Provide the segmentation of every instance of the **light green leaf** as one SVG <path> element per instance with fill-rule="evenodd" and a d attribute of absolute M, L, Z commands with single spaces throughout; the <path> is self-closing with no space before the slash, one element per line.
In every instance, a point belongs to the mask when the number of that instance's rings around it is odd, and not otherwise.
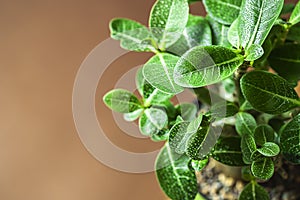
<path fill-rule="evenodd" d="M 262 71 L 252 71 L 243 76 L 241 80 L 241 88 L 242 92 L 245 97 L 249 102 L 256 110 L 270 114 L 281 114 L 295 107 L 300 106 L 300 102 L 297 94 L 291 85 L 284 79 L 277 75 L 268 72 Z"/>
<path fill-rule="evenodd" d="M 163 92 L 171 94 L 176 94 L 182 92 L 184 89 L 180 86 L 175 83 L 173 78 L 174 70 L 176 64 L 179 58 L 179 57 L 166 53 L 160 53 L 151 58 L 144 66 L 143 69 L 143 74 L 145 78 L 151 85 L 160 90 Z"/>
<path fill-rule="evenodd" d="M 239 15 L 241 3 L 242 3 L 242 0 L 203 0 L 204 5 L 206 10 L 208 13 L 212 18 L 220 23 L 227 25 L 231 24 Z"/>
<path fill-rule="evenodd" d="M 176 55 L 182 55 L 187 51 L 192 48 L 196 46 L 207 46 L 212 45 L 212 35 L 210 27 L 208 21 L 204 18 L 200 16 L 189 15 L 189 18 L 186 27 L 183 32 L 180 38 L 173 45 L 168 48 L 167 47 L 167 51 L 172 53 Z"/>
<path fill-rule="evenodd" d="M 154 134 L 151 136 L 151 140 L 155 142 L 159 142 L 168 140 L 169 134 L 169 130 L 165 129 L 160 130 L 157 134 Z"/>
<path fill-rule="evenodd" d="M 291 162 L 296 164 L 300 164 L 300 114 L 298 114 L 295 118 L 284 126 L 280 131 L 280 146 L 283 154 L 285 158 Z"/>
<path fill-rule="evenodd" d="M 267 180 L 271 178 L 273 176 L 274 172 L 274 164 L 272 160 L 272 158 L 265 158 L 262 160 L 258 161 L 254 161 L 251 166 L 251 169 L 252 173 L 254 176 L 255 177 L 262 180 Z"/>
<path fill-rule="evenodd" d="M 164 192 L 173 200 L 189 200 L 194 199 L 196 195 L 198 190 L 197 181 L 194 171 L 191 171 L 188 166 L 189 160 L 190 160 L 187 156 L 183 155 L 179 155 L 174 152 L 169 148 L 168 143 L 162 149 L 159 154 L 157 158 L 155 166 L 156 170 L 156 175 L 160 185 Z"/>
<path fill-rule="evenodd" d="M 268 35 L 272 27 L 279 16 L 283 6 L 285 0 L 273 0 L 271 4 L 269 0 L 244 0 L 241 7 L 240 13 L 243 13 L 239 17 L 239 29 L 240 41 L 242 42 L 242 46 L 247 49 L 253 44 L 262 45 L 264 41 Z"/>
<path fill-rule="evenodd" d="M 211 114 L 214 118 L 222 118 L 234 116 L 235 114 L 239 112 L 239 108 L 233 103 L 223 101 L 225 102 L 218 102 L 213 105 L 212 106 L 210 110 Z"/>
<path fill-rule="evenodd" d="M 188 19 L 189 8 L 187 0 L 157 0 L 153 7 L 151 11 L 149 22 L 149 26 L 151 31 L 155 37 L 158 45 L 159 49 L 163 51 L 177 41 L 181 35 L 187 23 Z"/>
<path fill-rule="evenodd" d="M 246 100 L 247 101 L 243 101 L 245 102 L 240 106 L 240 111 L 243 111 L 241 112 L 249 110 L 253 110 L 253 108 L 250 103 Z"/>
<path fill-rule="evenodd" d="M 267 142 L 263 144 L 262 147 L 257 149 L 258 152 L 267 157 L 272 157 L 276 156 L 280 153 L 280 149 L 278 145 L 274 143 L 270 142 Z"/>
<path fill-rule="evenodd" d="M 190 121 L 196 118 L 196 116 L 198 109 L 197 111 L 197 106 L 195 104 L 187 103 L 182 103 L 176 106 L 176 108 L 178 113 L 180 114 L 184 121 Z"/>
<path fill-rule="evenodd" d="M 285 44 L 273 50 L 270 55 L 268 60 L 272 68 L 281 76 L 287 80 L 292 83 L 297 83 L 300 79 L 300 44 L 296 44 L 288 43 L 290 44 Z"/>
<path fill-rule="evenodd" d="M 240 48 L 240 42 L 241 44 L 238 31 L 239 23 L 238 19 L 236 19 L 231 25 L 228 31 L 228 36 L 227 34 L 228 40 L 232 46 L 237 47 L 235 48 Z"/>
<path fill-rule="evenodd" d="M 120 89 L 114 89 L 107 93 L 103 98 L 104 103 L 111 109 L 114 111 L 121 113 L 130 113 L 141 108 L 141 105 L 139 101 L 135 95 L 130 92 L 126 90 Z"/>
<path fill-rule="evenodd" d="M 154 134 L 156 134 L 166 126 L 168 122 L 168 117 L 166 113 L 162 110 L 157 108 L 148 108 L 150 109 L 146 109 L 143 114 L 140 118 L 139 122 L 139 126 L 140 130 L 143 135 L 150 136 Z"/>
<path fill-rule="evenodd" d="M 195 198 L 194 200 L 207 200 L 203 197 L 198 193 Z"/>
<path fill-rule="evenodd" d="M 251 114 L 243 112 L 239 112 L 236 116 L 236 131 L 240 134 L 238 135 L 248 134 L 253 135 L 255 129 L 257 125 L 255 119 Z"/>
<path fill-rule="evenodd" d="M 257 60 L 261 57 L 263 56 L 264 52 L 264 50 L 261 45 L 256 44 L 252 44 L 246 51 L 246 54 L 247 56 L 245 60 L 248 61 L 253 61 Z"/>
<path fill-rule="evenodd" d="M 263 145 L 267 142 L 274 142 L 275 136 L 275 135 L 274 131 L 272 127 L 268 125 L 260 125 L 255 129 L 254 134 L 255 142 L 259 145 Z"/>
<path fill-rule="evenodd" d="M 227 78 L 232 75 L 237 68 L 243 63 L 243 56 L 237 54 L 231 50 L 227 48 L 219 46 L 209 46 L 205 47 L 195 47 L 182 56 L 176 65 L 174 72 L 174 78 L 176 83 L 182 86 L 195 88 L 196 87 L 200 87 L 216 83 Z"/>
<path fill-rule="evenodd" d="M 111 21 L 109 26 L 111 32 L 111 36 L 113 39 L 120 40 L 122 48 L 133 51 L 155 51 L 155 49 L 151 44 L 151 34 L 149 30 L 146 27 L 139 23 L 129 19 L 123 19 L 119 18 Z"/>
<path fill-rule="evenodd" d="M 252 154 L 256 151 L 256 146 L 255 141 L 252 135 L 248 134 L 243 134 L 242 137 L 241 143 L 241 147 L 243 155 L 243 161 L 247 164 L 251 164 L 253 160 L 251 158 Z"/>
<path fill-rule="evenodd" d="M 300 3 L 299 1 L 296 5 L 296 6 L 293 11 L 288 22 L 292 24 L 293 25 L 294 25 L 300 22 Z"/>
<path fill-rule="evenodd" d="M 224 164 L 232 166 L 244 166 L 245 164 L 243 160 L 243 157 L 241 147 L 241 138 L 237 137 L 220 137 L 214 148 L 212 152 L 212 157 L 216 160 Z"/>
<path fill-rule="evenodd" d="M 252 181 L 246 185 L 241 193 L 239 197 L 239 200 L 270 200 L 270 198 L 268 194 L 264 188 L 256 183 L 255 181 Z"/>
<path fill-rule="evenodd" d="M 192 168 L 197 172 L 200 172 L 203 168 L 207 166 L 209 160 L 207 157 L 206 159 L 200 160 L 192 160 L 191 163 Z"/>
<path fill-rule="evenodd" d="M 223 24 L 219 23 L 213 19 L 213 18 L 208 15 L 207 17 L 206 17 L 209 22 L 210 25 L 212 30 L 212 41 L 214 45 L 217 45 L 227 47 L 231 47 L 231 45 L 228 40 L 228 36 L 229 26 L 227 26 Z"/>
<path fill-rule="evenodd" d="M 135 120 L 139 118 L 144 110 L 145 109 L 139 109 L 137 110 L 136 110 L 130 113 L 125 113 L 123 116 L 125 120 L 130 122 Z"/>

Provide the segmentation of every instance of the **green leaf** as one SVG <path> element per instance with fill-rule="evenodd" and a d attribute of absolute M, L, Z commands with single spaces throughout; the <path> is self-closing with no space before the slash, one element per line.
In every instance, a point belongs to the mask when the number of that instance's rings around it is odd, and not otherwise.
<path fill-rule="evenodd" d="M 252 135 L 248 134 L 243 134 L 242 137 L 241 144 L 241 148 L 243 155 L 243 160 L 246 164 L 250 164 L 252 163 L 252 159 L 251 158 L 252 154 L 256 151 L 256 146 L 255 141 Z"/>
<path fill-rule="evenodd" d="M 204 5 L 206 10 L 208 13 L 212 18 L 220 23 L 227 25 L 231 24 L 239 15 L 241 3 L 242 3 L 242 0 L 203 0 Z"/>
<path fill-rule="evenodd" d="M 251 169 L 252 173 L 254 176 L 255 177 L 262 180 L 267 180 L 271 178 L 273 176 L 274 172 L 274 164 L 271 158 L 264 158 L 263 160 L 259 161 L 254 161 L 251 166 Z"/>
<path fill-rule="evenodd" d="M 275 135 L 274 131 L 272 127 L 268 125 L 259 125 L 259 126 L 255 128 L 254 135 L 255 140 L 256 144 L 260 145 L 264 145 L 267 142 L 274 142 L 275 136 Z"/>
<path fill-rule="evenodd" d="M 244 181 L 249 181 L 253 180 L 253 176 L 251 170 L 249 166 L 243 166 L 241 170 L 241 176 Z"/>
<path fill-rule="evenodd" d="M 280 153 L 280 149 L 278 145 L 274 143 L 270 142 L 267 142 L 263 144 L 262 147 L 257 149 L 258 152 L 267 157 L 272 157 L 276 156 Z"/>
<path fill-rule="evenodd" d="M 240 106 L 240 109 L 243 113 L 243 111 L 252 110 L 253 110 L 253 108 L 250 103 L 246 100 L 247 101 L 243 101 L 245 102 Z"/>
<path fill-rule="evenodd" d="M 191 160 L 191 165 L 193 169 L 197 172 L 200 172 L 203 168 L 207 166 L 209 160 L 207 157 L 206 159 L 200 160 Z"/>
<path fill-rule="evenodd" d="M 114 111 L 121 113 L 130 113 L 141 108 L 141 105 L 139 101 L 135 95 L 130 92 L 126 90 L 120 89 L 114 89 L 107 93 L 103 98 L 104 103 L 111 109 Z"/>
<path fill-rule="evenodd" d="M 245 60 L 248 61 L 253 61 L 257 60 L 261 57 L 263 56 L 264 52 L 264 50 L 261 45 L 255 44 L 253 44 L 247 49 L 246 54 L 247 56 Z"/>
<path fill-rule="evenodd" d="M 150 39 L 151 41 L 151 34 L 149 30 L 146 27 L 139 23 L 129 19 L 123 19 L 119 18 L 117 19 L 113 19 L 110 23 L 109 28 L 110 26 L 111 36 L 113 39 L 120 40 L 122 48 L 133 51 L 155 51 L 155 49 L 151 44 Z"/>
<path fill-rule="evenodd" d="M 290 23 L 293 25 L 294 25 L 300 22 L 300 3 L 299 1 L 296 5 L 296 6 L 293 11 L 290 17 L 289 22 Z"/>
<path fill-rule="evenodd" d="M 294 41 L 298 43 L 300 43 L 300 24 L 298 24 L 293 26 L 289 29 L 289 31 L 287 36 L 287 40 Z"/>
<path fill-rule="evenodd" d="M 268 194 L 264 188 L 256 183 L 255 181 L 252 181 L 246 185 L 241 193 L 239 197 L 239 200 L 269 200 L 270 198 Z"/>
<path fill-rule="evenodd" d="M 187 87 L 200 87 L 216 83 L 227 78 L 232 75 L 237 68 L 243 63 L 243 56 L 237 54 L 231 50 L 227 48 L 218 46 L 209 46 L 205 47 L 195 47 L 186 53 L 178 62 L 174 70 L 174 78 L 176 83 L 182 86 Z"/>
<path fill-rule="evenodd" d="M 238 135 L 248 134 L 253 135 L 255 129 L 257 125 L 255 119 L 251 114 L 243 112 L 239 112 L 236 116 L 236 131 L 240 134 Z"/>
<path fill-rule="evenodd" d="M 134 121 L 140 117 L 144 110 L 145 109 L 140 109 L 136 110 L 130 113 L 126 113 L 123 115 L 125 120 L 130 122 L 133 121 Z"/>
<path fill-rule="evenodd" d="M 160 130 L 157 134 L 154 134 L 151 136 L 151 140 L 155 142 L 159 142 L 168 140 L 169 134 L 169 130 L 165 129 Z"/>
<path fill-rule="evenodd" d="M 287 80 L 292 83 L 297 83 L 300 78 L 300 44 L 295 44 L 289 43 L 291 44 L 285 44 L 273 50 L 270 55 L 268 60 L 272 68 L 281 76 Z"/>
<path fill-rule="evenodd" d="M 268 35 L 272 27 L 279 16 L 283 6 L 284 0 L 273 0 L 271 4 L 269 0 L 244 0 L 241 7 L 240 13 L 243 13 L 239 17 L 239 29 L 240 41 L 242 42 L 242 46 L 247 49 L 253 44 L 262 45 L 264 41 Z"/>
<path fill-rule="evenodd" d="M 176 55 L 182 55 L 187 51 L 192 48 L 196 46 L 207 46 L 212 45 L 212 35 L 210 27 L 208 21 L 204 18 L 200 16 L 189 15 L 188 21 L 186 27 L 181 35 L 181 37 L 173 45 L 168 48 L 167 47 L 167 51 L 172 53 Z"/>
<path fill-rule="evenodd" d="M 280 146 L 283 154 L 285 158 L 291 162 L 296 164 L 300 164 L 300 114 L 299 114 L 291 121 L 284 126 L 280 131 Z"/>
<path fill-rule="evenodd" d="M 141 68 L 137 71 L 136 78 L 136 82 L 137 88 L 144 100 L 144 103 L 145 107 L 155 104 L 156 105 L 166 101 L 170 99 L 173 95 L 166 93 L 163 92 L 152 86 L 144 77 L 142 73 L 142 68 Z"/>
<path fill-rule="evenodd" d="M 178 114 L 179 112 L 184 121 L 190 121 L 196 118 L 196 115 L 198 110 L 196 105 L 195 104 L 187 103 L 182 103 L 176 106 L 176 107 Z"/>
<path fill-rule="evenodd" d="M 243 76 L 241 80 L 241 88 L 242 92 L 245 97 L 249 102 L 256 110 L 270 114 L 281 114 L 295 107 L 300 106 L 300 102 L 297 94 L 291 85 L 284 79 L 277 75 L 268 72 L 262 71 L 252 71 Z"/>
<path fill-rule="evenodd" d="M 198 191 L 197 180 L 194 172 L 189 169 L 188 164 L 190 159 L 184 155 L 179 155 L 174 152 L 169 148 L 168 143 L 162 149 L 159 154 L 157 158 L 155 166 L 156 170 L 156 175 L 160 185 L 164 192 L 173 200 L 189 200 L 194 199 Z"/>
<path fill-rule="evenodd" d="M 224 88 L 227 93 L 232 94 L 234 93 L 236 88 L 235 83 L 235 79 L 234 81 L 233 77 L 230 77 L 222 81 L 222 84 Z"/>
<path fill-rule="evenodd" d="M 168 122 L 168 117 L 166 113 L 160 109 L 156 108 L 148 108 L 150 109 L 146 109 L 143 114 L 140 118 L 139 123 L 140 130 L 143 135 L 150 136 L 154 134 L 156 134 L 166 126 Z"/>
<path fill-rule="evenodd" d="M 149 26 L 151 31 L 155 37 L 158 45 L 159 49 L 163 51 L 177 41 L 182 33 L 186 25 L 188 20 L 189 6 L 187 0 L 157 0 L 153 7 L 151 11 L 149 22 Z"/>
<path fill-rule="evenodd" d="M 231 45 L 237 48 L 240 48 L 240 42 L 241 44 L 238 31 L 239 23 L 238 19 L 236 19 L 231 25 L 228 31 L 227 38 L 228 36 L 228 41 L 229 41 Z"/>
<path fill-rule="evenodd" d="M 243 157 L 241 149 L 241 138 L 237 137 L 220 137 L 214 148 L 212 152 L 212 157 L 216 160 L 224 164 L 232 166 L 244 166 L 245 164 L 243 161 Z"/>
<path fill-rule="evenodd" d="M 223 101 L 225 102 L 218 102 L 213 105 L 212 106 L 210 110 L 212 116 L 216 118 L 222 118 L 234 116 L 235 114 L 239 112 L 239 108 L 233 103 Z"/>
<path fill-rule="evenodd" d="M 203 197 L 198 193 L 195 198 L 194 200 L 205 200 L 205 198 Z"/>
<path fill-rule="evenodd" d="M 175 83 L 173 78 L 174 68 L 179 58 L 179 57 L 166 53 L 161 53 L 154 56 L 144 65 L 143 70 L 143 74 L 145 78 L 151 85 L 160 90 L 163 92 L 171 94 L 175 94 L 179 93 L 183 91 L 183 88 Z"/>
<path fill-rule="evenodd" d="M 231 45 L 228 40 L 228 35 L 229 27 L 223 24 L 219 23 L 212 18 L 209 15 L 206 17 L 209 22 L 210 25 L 212 30 L 212 41 L 214 45 L 217 45 L 227 47 L 231 47 Z"/>
<path fill-rule="evenodd" d="M 289 14 L 290 13 L 294 10 L 295 6 L 295 4 L 291 3 L 287 3 L 285 4 L 284 5 L 282 9 L 281 14 L 282 15 Z"/>

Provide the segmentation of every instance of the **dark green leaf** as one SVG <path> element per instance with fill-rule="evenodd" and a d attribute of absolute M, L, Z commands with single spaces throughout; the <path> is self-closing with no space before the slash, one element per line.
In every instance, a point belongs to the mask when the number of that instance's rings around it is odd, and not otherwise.
<path fill-rule="evenodd" d="M 268 200 L 270 199 L 268 194 L 264 188 L 256 183 L 257 182 L 251 181 L 250 183 L 246 185 L 240 195 L 239 200 Z"/>
<path fill-rule="evenodd" d="M 291 121 L 284 126 L 280 131 L 280 146 L 282 150 L 282 152 L 285 158 L 291 162 L 298 164 L 300 164 L 300 114 L 299 114 Z"/>
<path fill-rule="evenodd" d="M 223 101 L 225 102 L 218 102 L 213 105 L 210 110 L 211 111 L 211 115 L 216 118 L 222 118 L 234 116 L 235 114 L 239 112 L 239 108 L 233 103 Z"/>
<path fill-rule="evenodd" d="M 255 129 L 257 125 L 255 119 L 251 114 L 243 112 L 239 112 L 236 116 L 236 129 L 239 134 L 239 135 L 248 134 L 253 135 Z"/>
<path fill-rule="evenodd" d="M 280 153 L 280 149 L 278 145 L 274 143 L 270 142 L 267 142 L 263 144 L 262 147 L 257 149 L 258 152 L 267 157 L 272 157 L 276 156 Z"/>
<path fill-rule="evenodd" d="M 298 43 L 300 43 L 300 24 L 298 24 L 293 26 L 289 29 L 289 31 L 287 36 L 287 40 L 294 41 Z"/>
<path fill-rule="evenodd" d="M 241 7 L 241 13 L 242 13 L 239 17 L 239 29 L 240 41 L 242 42 L 242 46 L 247 49 L 253 44 L 262 45 L 264 41 L 268 35 L 272 27 L 279 16 L 285 0 L 273 0 L 271 4 L 269 0 L 244 0 Z"/>
<path fill-rule="evenodd" d="M 243 162 L 243 158 L 241 148 L 241 138 L 237 137 L 222 137 L 220 138 L 219 138 L 217 143 L 214 147 L 214 149 L 212 153 L 212 157 L 216 160 L 224 164 L 232 166 L 243 166 L 246 164 Z"/>
<path fill-rule="evenodd" d="M 281 14 L 282 15 L 283 15 L 291 13 L 295 7 L 295 4 L 291 3 L 288 3 L 284 4 L 284 5 L 282 9 Z"/>
<path fill-rule="evenodd" d="M 293 11 L 290 17 L 289 22 L 290 23 L 293 25 L 299 23 L 300 21 L 300 3 L 299 1 L 296 5 L 296 6 Z"/>
<path fill-rule="evenodd" d="M 144 110 L 145 109 L 139 109 L 137 110 L 136 110 L 130 113 L 126 113 L 123 115 L 125 120 L 130 122 L 135 120 L 139 118 Z"/>
<path fill-rule="evenodd" d="M 228 40 L 228 36 L 229 26 L 227 26 L 223 24 L 219 23 L 213 19 L 208 15 L 207 17 L 206 17 L 209 22 L 210 25 L 212 30 L 212 40 L 214 45 L 218 45 L 226 47 L 231 47 L 231 45 Z"/>
<path fill-rule="evenodd" d="M 251 173 L 251 168 L 249 166 L 246 166 L 242 167 L 241 174 L 242 172 L 242 179 L 245 181 L 249 181 L 253 180 L 252 171 Z"/>
<path fill-rule="evenodd" d="M 132 20 L 126 19 L 115 19 L 110 22 L 110 26 L 111 36 L 113 39 L 120 40 L 122 48 L 133 51 L 155 51 L 155 49 L 151 44 L 151 34 L 146 27 L 139 23 Z"/>
<path fill-rule="evenodd" d="M 168 122 L 168 117 L 166 113 L 160 109 L 154 108 L 148 108 L 150 109 L 146 109 L 143 114 L 140 118 L 139 123 L 140 130 L 143 135 L 150 136 L 154 134 L 156 134 L 166 126 Z"/>
<path fill-rule="evenodd" d="M 251 166 L 251 170 L 253 175 L 257 178 L 263 180 L 267 180 L 271 178 L 273 176 L 274 172 L 274 164 L 271 158 L 264 158 L 263 160 L 259 161 L 254 161 Z"/>
<path fill-rule="evenodd" d="M 178 40 L 184 29 L 188 20 L 189 7 L 187 0 L 158 0 L 154 5 L 151 12 L 150 16 L 149 25 L 150 29 L 155 37 L 158 44 L 159 50 L 164 50 Z"/>
<path fill-rule="evenodd" d="M 287 80 L 292 83 L 297 83 L 300 78 L 300 44 L 295 44 L 289 43 L 291 44 L 286 44 L 277 48 L 272 51 L 270 55 L 268 60 L 272 68 L 281 76 Z"/>
<path fill-rule="evenodd" d="M 242 137 L 241 144 L 241 148 L 243 155 L 243 160 L 246 164 L 250 164 L 252 163 L 252 159 L 251 158 L 252 154 L 256 151 L 256 146 L 255 141 L 252 135 L 248 134 L 243 134 Z"/>
<path fill-rule="evenodd" d="M 216 83 L 227 78 L 232 75 L 237 68 L 243 63 L 243 56 L 237 54 L 231 50 L 227 48 L 218 46 L 209 46 L 205 47 L 195 47 L 186 53 L 178 62 L 174 70 L 174 78 L 176 83 L 182 86 L 187 87 L 200 87 Z"/>
<path fill-rule="evenodd" d="M 153 134 L 151 137 L 151 140 L 155 142 L 165 141 L 168 140 L 169 134 L 169 130 L 164 129 L 160 130 L 157 134 Z"/>
<path fill-rule="evenodd" d="M 210 16 L 220 23 L 228 25 L 232 23 L 239 15 L 240 8 L 242 1 L 243 0 L 203 0 L 204 5 L 206 10 Z"/>
<path fill-rule="evenodd" d="M 107 93 L 103 98 L 104 103 L 111 109 L 114 111 L 121 113 L 130 113 L 141 108 L 141 105 L 139 101 L 135 95 L 130 92 L 126 90 L 120 89 L 114 89 Z"/>
<path fill-rule="evenodd" d="M 176 94 L 182 92 L 183 88 L 175 83 L 173 78 L 174 70 L 176 64 L 179 58 L 179 57 L 166 53 L 160 53 L 151 58 L 144 66 L 143 69 L 143 74 L 146 80 L 152 85 L 156 88 L 166 93 L 172 94 Z"/>
<path fill-rule="evenodd" d="M 197 110 L 197 106 L 195 104 L 187 103 L 182 103 L 176 106 L 176 107 L 178 114 L 179 112 L 184 121 L 190 121 L 196 118 Z"/>
<path fill-rule="evenodd" d="M 196 177 L 194 172 L 189 169 L 188 164 L 190 159 L 184 155 L 179 155 L 175 153 L 169 148 L 168 144 L 166 144 L 159 154 L 156 161 L 156 175 L 160 185 L 164 192 L 173 200 L 189 200 L 194 199 L 197 193 L 198 189 Z"/>
<path fill-rule="evenodd" d="M 191 163 L 192 167 L 195 171 L 200 172 L 208 163 L 209 159 L 207 158 L 203 160 L 192 160 Z"/>
<path fill-rule="evenodd" d="M 188 23 L 187 24 L 180 38 L 173 45 L 168 48 L 167 47 L 167 51 L 172 53 L 176 55 L 182 55 L 187 51 L 192 48 L 196 46 L 207 46 L 212 45 L 212 35 L 210 27 L 208 21 L 204 18 L 200 16 L 189 15 Z"/>
<path fill-rule="evenodd" d="M 246 58 L 245 60 L 248 61 L 253 61 L 257 60 L 261 57 L 263 56 L 264 52 L 264 50 L 261 45 L 256 44 L 252 44 L 248 49 L 246 52 L 247 57 Z"/>
<path fill-rule="evenodd" d="M 255 130 L 254 132 L 254 136 L 256 144 L 261 145 L 265 144 L 267 142 L 274 142 L 275 136 L 275 135 L 274 131 L 272 127 L 268 125 L 259 125 Z"/>
<path fill-rule="evenodd" d="M 249 102 L 256 110 L 270 114 L 281 114 L 295 107 L 300 106 L 300 102 L 297 94 L 291 85 L 284 79 L 277 75 L 268 72 L 262 71 L 252 71 L 243 76 L 241 80 L 241 88 L 242 92 L 245 97 Z"/>

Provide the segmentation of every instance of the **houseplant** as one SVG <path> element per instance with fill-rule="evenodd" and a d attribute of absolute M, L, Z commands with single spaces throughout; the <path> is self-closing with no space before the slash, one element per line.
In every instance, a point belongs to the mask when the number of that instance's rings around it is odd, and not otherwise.
<path fill-rule="evenodd" d="M 241 166 L 242 176 L 248 183 L 240 194 L 240 199 L 270 199 L 269 195 L 259 183 L 270 180 L 275 171 L 282 171 L 282 161 L 291 165 L 300 164 L 300 100 L 294 88 L 300 78 L 300 5 L 284 4 L 284 0 L 267 1 L 263 0 L 202 0 L 208 15 L 204 17 L 189 14 L 189 4 L 195 1 L 179 0 L 157 0 L 151 11 L 148 28 L 137 22 L 127 19 L 113 19 L 110 24 L 111 37 L 120 41 L 122 48 L 139 52 L 153 52 L 154 56 L 138 71 L 136 78 L 137 88 L 142 98 L 138 99 L 134 94 L 123 89 L 115 89 L 107 93 L 103 98 L 106 105 L 114 111 L 124 113 L 124 118 L 128 121 L 138 120 L 141 133 L 149 137 L 154 141 L 166 141 L 156 160 L 156 175 L 162 189 L 171 199 L 178 200 L 199 198 L 195 172 L 203 169 L 211 159 L 229 166 Z M 200 109 L 194 103 L 182 103 L 175 105 L 171 98 L 188 88 L 193 91 L 198 98 Z M 215 85 L 220 96 L 211 90 L 211 85 Z M 292 13 L 288 19 L 280 18 L 285 13 Z"/>

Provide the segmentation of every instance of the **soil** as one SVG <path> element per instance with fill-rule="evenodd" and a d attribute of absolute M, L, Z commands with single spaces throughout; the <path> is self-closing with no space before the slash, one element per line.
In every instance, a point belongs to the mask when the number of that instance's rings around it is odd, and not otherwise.
<path fill-rule="evenodd" d="M 202 196 L 208 200 L 233 200 L 238 199 L 238 197 L 243 188 L 247 183 L 239 178 L 229 176 L 227 171 L 231 171 L 229 174 L 236 176 L 240 173 L 240 169 L 238 168 L 225 167 L 227 168 L 224 172 L 224 166 L 221 171 L 219 164 L 215 161 L 211 161 L 201 172 L 197 173 L 197 177 L 199 185 L 199 191 L 202 195 Z M 283 167 L 286 171 L 289 176 L 284 178 L 276 172 L 268 182 L 260 183 L 267 190 L 270 195 L 271 200 L 300 200 L 300 166 L 284 164 Z"/>

